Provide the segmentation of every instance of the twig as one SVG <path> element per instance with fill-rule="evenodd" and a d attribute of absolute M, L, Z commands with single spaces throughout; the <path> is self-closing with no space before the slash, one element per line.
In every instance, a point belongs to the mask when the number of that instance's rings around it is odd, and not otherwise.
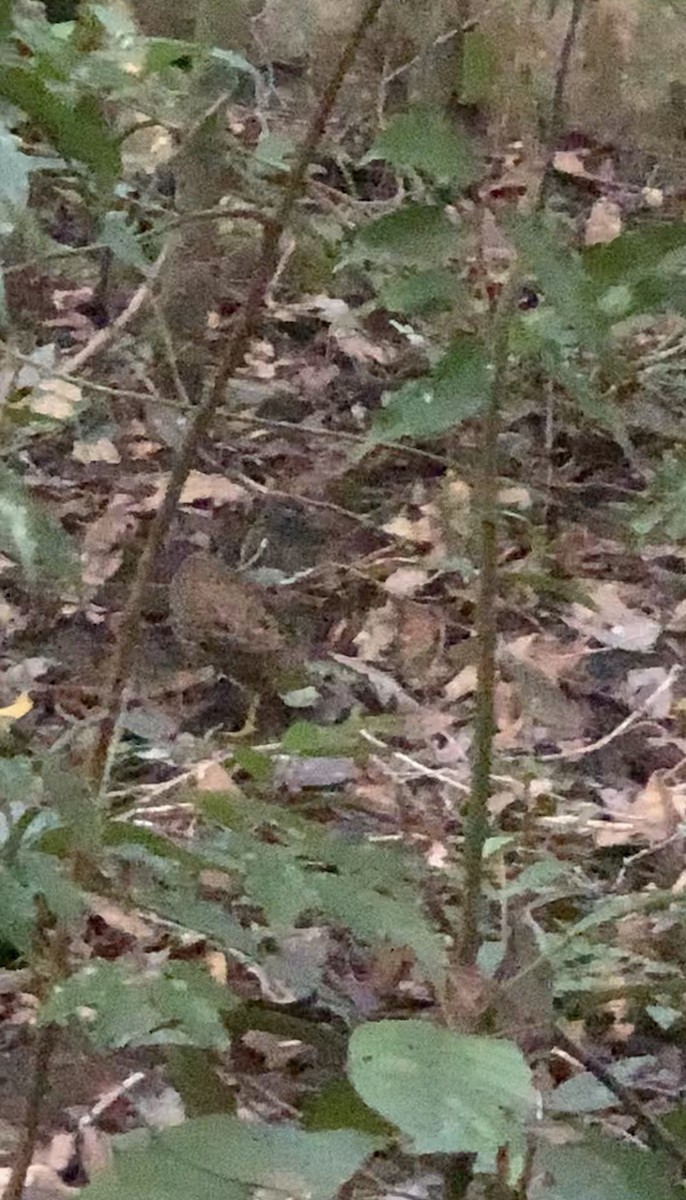
<path fill-rule="evenodd" d="M 586 0 L 573 0 L 569 21 L 558 59 L 555 77 L 555 83 L 546 140 L 547 150 L 546 164 L 541 178 L 537 201 L 537 208 L 543 208 L 553 176 L 554 158 L 563 128 L 565 96 L 572 56 Z"/>
<path fill-rule="evenodd" d="M 102 778 L 124 688 L 129 675 L 137 642 L 143 602 L 157 556 L 175 515 L 183 488 L 214 415 L 225 397 L 227 386 L 243 362 L 251 340 L 259 328 L 267 296 L 281 258 L 281 238 L 305 189 L 309 167 L 333 109 L 340 89 L 352 65 L 359 46 L 385 0 L 368 0 L 361 17 L 343 50 L 338 63 L 311 118 L 305 136 L 291 168 L 274 222 L 264 228 L 261 255 L 244 304 L 237 318 L 212 384 L 195 411 L 173 465 L 164 499 L 153 518 L 121 619 L 112 663 L 109 701 L 91 763 L 91 774 L 96 782 Z"/>
<path fill-rule="evenodd" d="M 89 361 L 111 344 L 138 313 L 143 309 L 151 299 L 153 286 L 165 256 L 164 250 L 151 268 L 145 280 L 136 291 L 125 309 L 112 324 L 98 331 L 79 351 L 63 360 L 60 369 L 66 374 L 75 374 Z"/>
<path fill-rule="evenodd" d="M 40 1111 L 47 1090 L 49 1077 L 49 1067 L 56 1036 L 56 1027 L 49 1024 L 40 1027 L 36 1030 L 35 1039 L 34 1062 L 30 1090 L 27 1100 L 26 1109 L 20 1140 L 9 1181 L 3 1192 L 3 1200 L 21 1200 L 28 1171 L 33 1159 L 37 1140 Z"/>
<path fill-rule="evenodd" d="M 643 1130 L 653 1149 L 665 1151 L 682 1169 L 686 1168 L 686 1149 L 665 1126 L 662 1121 L 647 1110 L 640 1102 L 632 1090 L 618 1080 L 606 1066 L 593 1054 L 585 1050 L 574 1041 L 560 1028 L 556 1026 L 555 1035 L 557 1044 L 581 1064 L 612 1092 L 620 1102 L 624 1110 L 632 1116 Z"/>
<path fill-rule="evenodd" d="M 650 709 L 655 700 L 673 685 L 675 681 L 681 673 L 683 668 L 677 664 L 672 667 L 668 675 L 659 685 L 643 702 L 639 707 L 631 713 L 613 730 L 596 741 L 583 747 L 538 756 L 540 761 L 558 761 L 584 757 L 603 748 L 630 730 Z"/>

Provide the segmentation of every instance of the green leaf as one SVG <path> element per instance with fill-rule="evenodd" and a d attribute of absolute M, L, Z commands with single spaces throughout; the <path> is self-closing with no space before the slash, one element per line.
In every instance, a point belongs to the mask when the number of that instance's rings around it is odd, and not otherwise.
<path fill-rule="evenodd" d="M 33 895 L 30 889 L 23 886 L 7 867 L 0 865 L 0 938 L 11 943 L 18 950 L 30 955 L 33 946 L 36 930 L 36 916 Z"/>
<path fill-rule="evenodd" d="M 454 269 L 436 268 L 430 270 L 397 276 L 382 285 L 379 292 L 379 303 L 391 312 L 419 315 L 448 310 L 461 301 L 466 305 L 468 298 L 467 288 Z"/>
<path fill-rule="evenodd" d="M 436 265 L 442 266 L 458 251 L 460 233 L 448 218 L 441 207 L 427 205 L 409 204 L 397 211 L 383 216 L 361 230 L 348 256 L 348 260 L 353 262 L 370 260 L 392 264 L 425 266 Z"/>
<path fill-rule="evenodd" d="M 305 756 L 354 756 L 366 758 L 369 752 L 369 745 L 361 736 L 363 729 L 383 735 L 395 733 L 400 729 L 397 716 L 385 714 L 386 715 L 368 717 L 352 716 L 339 724 L 326 726 L 307 721 L 298 721 L 289 726 L 281 740 L 281 750 L 287 753 Z"/>
<path fill-rule="evenodd" d="M 117 260 L 144 273 L 148 270 L 149 264 L 141 248 L 140 242 L 131 226 L 127 222 L 126 214 L 122 211 L 115 210 L 107 212 L 104 216 L 96 239 L 109 247 Z"/>
<path fill-rule="evenodd" d="M 47 756 L 42 767 L 42 777 L 46 800 L 68 828 L 71 849 L 79 849 L 93 856 L 101 844 L 101 819 L 99 807 L 83 773 L 67 770 L 60 766 L 53 757 Z"/>
<path fill-rule="evenodd" d="M 573 328 L 580 342 L 587 348 L 599 353 L 606 347 L 610 323 L 599 310 L 597 288 L 585 272 L 582 257 L 565 245 L 560 232 L 549 225 L 543 217 L 537 215 L 530 217 L 517 217 L 508 223 L 508 228 L 525 264 L 537 278 L 545 296 L 545 301 L 553 306 L 561 318 Z"/>
<path fill-rule="evenodd" d="M 0 38 L 6 38 L 12 33 L 12 0 L 0 0 Z"/>
<path fill-rule="evenodd" d="M 418 961 L 431 979 L 439 981 L 445 974 L 445 941 L 431 926 L 421 911 L 418 897 L 408 900 L 401 900 L 381 894 L 378 890 L 362 886 L 358 878 L 352 880 L 322 872 L 309 875 L 310 886 L 317 896 L 322 913 L 347 927 L 359 940 L 373 944 L 386 941 L 396 946 L 406 946 L 412 949 Z"/>
<path fill-rule="evenodd" d="M 0 128 L 0 205 L 23 207 L 28 203 L 30 173 L 36 165 L 34 160 L 20 149 L 20 140 L 4 128 Z"/>
<path fill-rule="evenodd" d="M 316 1131 L 345 1128 L 357 1130 L 379 1136 L 393 1137 L 394 1133 L 393 1127 L 363 1102 L 346 1078 L 332 1080 L 320 1092 L 305 1098 L 302 1110 L 304 1127 L 309 1130 Z"/>
<path fill-rule="evenodd" d="M 463 105 L 481 105 L 489 99 L 493 92 L 497 71 L 497 60 L 489 37 L 476 28 L 467 32 L 464 36 L 462 59 L 462 74 L 460 100 Z"/>
<path fill-rule="evenodd" d="M 131 1149 L 124 1138 L 120 1154 L 115 1141 L 115 1159 L 113 1169 L 101 1173 L 83 1193 L 83 1200 L 169 1200 L 235 1200 L 258 1188 L 295 1200 L 331 1200 L 370 1154 L 384 1145 L 381 1139 L 351 1130 L 320 1133 L 307 1133 L 295 1127 L 258 1126 L 223 1114 L 199 1118 L 152 1136 L 144 1148 Z"/>
<path fill-rule="evenodd" d="M 162 37 L 149 37 L 146 41 L 146 53 L 143 72 L 145 76 L 163 71 L 175 63 L 186 58 L 192 58 L 200 53 L 202 48 L 197 43 Z"/>
<path fill-rule="evenodd" d="M 512 1043 L 487 1037 L 464 1036 L 422 1020 L 389 1020 L 359 1026 L 350 1039 L 348 1076 L 364 1101 L 389 1120 L 409 1138 L 414 1153 L 475 1153 L 479 1170 L 493 1172 L 499 1148 L 508 1146 L 513 1160 L 524 1155 L 526 1126 L 534 1111 L 535 1097 L 530 1071 L 520 1050 Z"/>
<path fill-rule="evenodd" d="M 669 1156 L 663 1152 L 647 1151 L 619 1141 L 615 1138 L 588 1131 L 583 1140 L 575 1144 L 548 1144 L 541 1141 L 535 1158 L 534 1173 L 543 1183 L 537 1190 L 537 1200 L 638 1200 L 639 1196 L 651 1200 L 678 1200 L 683 1190 L 673 1180 Z"/>
<path fill-rule="evenodd" d="M 27 113 L 45 132 L 58 150 L 65 158 L 83 163 L 91 169 L 103 188 L 109 189 L 120 171 L 121 165 L 119 145 L 102 115 L 99 100 L 94 96 L 82 96 L 74 103 L 69 103 L 48 87 L 35 71 L 22 66 L 6 68 L 0 74 L 0 94 Z"/>
<path fill-rule="evenodd" d="M 49 855 L 26 851 L 21 853 L 17 861 L 18 868 L 25 886 L 35 895 L 41 895 L 49 911 L 62 922 L 68 923 L 77 922 L 83 914 L 85 907 L 85 899 L 79 888 L 71 882 L 61 870 L 59 862 Z"/>
<path fill-rule="evenodd" d="M 194 1045 L 203 1048 L 224 1048 L 228 1043 L 220 1013 L 232 1004 L 229 993 L 213 981 L 199 965 L 190 963 L 169 963 L 161 970 L 144 971 L 130 963 L 101 961 L 90 964 L 54 987 L 39 1013 L 39 1024 L 53 1023 L 64 1026 L 74 1021 L 80 1023 L 96 1047 L 103 1049 L 159 1044 Z"/>
<path fill-rule="evenodd" d="M 418 439 L 439 435 L 451 429 L 465 419 L 477 415 L 482 409 L 488 396 L 491 384 L 491 373 L 482 347 L 475 337 L 464 335 L 455 339 L 448 351 L 429 376 L 409 382 L 389 397 L 386 407 L 377 414 L 365 445 L 369 446 L 406 437 Z"/>
<path fill-rule="evenodd" d="M 18 559 L 25 575 L 30 582 L 38 580 L 53 580 L 57 582 L 75 582 L 78 577 L 76 554 L 72 543 L 63 530 L 36 505 L 20 480 L 4 466 L 0 466 L 0 548 L 10 555 Z"/>
<path fill-rule="evenodd" d="M 625 286 L 642 279 L 653 272 L 669 254 L 686 246 L 686 229 L 682 220 L 669 223 L 652 223 L 646 227 L 629 230 L 610 242 L 587 248 L 583 254 L 584 269 L 597 285 L 605 289 L 615 286 Z"/>
<path fill-rule="evenodd" d="M 242 769 L 252 779 L 259 784 L 268 784 L 274 776 L 274 762 L 270 755 L 248 746 L 236 746 L 233 750 L 232 755 L 234 763 Z"/>
<path fill-rule="evenodd" d="M 459 187 L 464 186 L 474 179 L 477 172 L 470 144 L 441 109 L 414 107 L 394 118 L 385 130 L 379 134 L 363 162 L 383 159 L 398 168 L 423 172 L 437 182 L 448 182 Z"/>

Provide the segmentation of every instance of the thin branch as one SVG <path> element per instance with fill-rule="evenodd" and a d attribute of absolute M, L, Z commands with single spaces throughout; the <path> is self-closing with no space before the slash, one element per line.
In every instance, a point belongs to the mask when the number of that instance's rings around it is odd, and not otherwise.
<path fill-rule="evenodd" d="M 638 723 L 645 714 L 649 712 L 656 699 L 671 688 L 683 669 L 680 665 L 675 664 L 656 689 L 649 695 L 637 709 L 633 711 L 617 726 L 607 734 L 586 746 L 539 756 L 539 760 L 544 762 L 568 760 L 583 757 L 598 751 L 625 734 Z"/>
<path fill-rule="evenodd" d="M 193 415 L 173 466 L 164 498 L 152 521 L 120 623 L 111 668 L 110 696 L 91 763 L 91 773 L 96 783 L 102 778 L 124 690 L 131 668 L 137 644 L 143 603 L 157 556 L 174 518 L 183 488 L 215 413 L 225 399 L 227 386 L 243 362 L 251 340 L 258 331 L 269 289 L 279 266 L 282 236 L 306 187 L 309 168 L 334 106 L 341 87 L 353 63 L 359 46 L 385 0 L 368 0 L 358 23 L 342 52 L 339 61 L 312 116 L 303 141 L 294 161 L 273 223 L 264 228 L 261 256 L 244 304 L 237 318 L 212 384 Z"/>
<path fill-rule="evenodd" d="M 56 1028 L 52 1025 L 45 1025 L 38 1028 L 35 1035 L 34 1061 L 29 1094 L 27 1098 L 26 1110 L 20 1140 L 9 1181 L 3 1192 L 3 1200 L 21 1200 L 25 1186 L 27 1174 L 33 1160 L 37 1140 L 41 1107 L 48 1088 L 50 1062 L 56 1036 Z"/>
<path fill-rule="evenodd" d="M 593 1054 L 585 1050 L 568 1036 L 564 1031 L 557 1027 L 555 1031 L 556 1044 L 570 1054 L 616 1096 L 625 1111 L 634 1118 L 654 1150 L 666 1152 L 682 1169 L 686 1168 L 686 1148 L 666 1127 L 660 1119 L 648 1111 L 641 1103 L 632 1090 L 618 1080 L 614 1074 Z"/>
<path fill-rule="evenodd" d="M 537 203 L 538 208 L 542 207 L 546 199 L 552 178 L 554 158 L 564 126 L 565 96 L 573 52 L 585 6 L 587 0 L 572 0 L 569 21 L 560 51 L 555 77 L 555 82 L 546 139 L 547 153 L 546 165 L 541 179 Z"/>

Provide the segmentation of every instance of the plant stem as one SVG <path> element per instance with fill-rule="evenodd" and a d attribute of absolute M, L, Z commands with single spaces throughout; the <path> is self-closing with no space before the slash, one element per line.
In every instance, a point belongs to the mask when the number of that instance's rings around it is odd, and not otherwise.
<path fill-rule="evenodd" d="M 479 517 L 479 585 L 475 621 L 478 644 L 476 704 L 474 725 L 473 760 L 470 794 L 463 813 L 464 841 L 464 889 L 462 930 L 458 954 L 459 964 L 471 967 L 476 961 L 481 941 L 480 931 L 483 873 L 483 851 L 488 832 L 488 802 L 491 792 L 491 778 L 495 727 L 494 706 L 496 667 L 496 609 L 498 588 L 497 539 L 498 505 L 498 438 L 501 414 L 507 394 L 509 330 L 519 288 L 519 274 L 515 264 L 501 294 L 493 320 L 492 337 L 493 380 L 482 422 L 477 485 L 475 491 Z"/>
<path fill-rule="evenodd" d="M 112 662 L 108 701 L 90 766 L 91 776 L 98 790 L 103 779 L 110 745 L 115 735 L 117 717 L 135 653 L 143 603 L 157 556 L 173 520 L 185 483 L 217 409 L 226 399 L 227 385 L 243 362 L 251 340 L 258 331 L 270 286 L 279 266 L 281 238 L 305 189 L 309 168 L 345 78 L 351 67 L 360 44 L 385 0 L 367 0 L 363 13 L 348 41 L 314 112 L 292 167 L 275 218 L 264 225 L 261 255 L 248 293 L 212 382 L 193 416 L 172 468 L 165 496 L 152 521 L 121 619 Z"/>
<path fill-rule="evenodd" d="M 48 1086 L 49 1068 L 57 1029 L 52 1025 L 45 1025 L 36 1030 L 35 1038 L 34 1061 L 30 1090 L 27 1098 L 26 1111 L 19 1145 L 9 1181 L 3 1193 L 3 1200 L 21 1200 L 25 1185 L 28 1171 L 33 1159 L 38 1132 L 40 1110 Z"/>

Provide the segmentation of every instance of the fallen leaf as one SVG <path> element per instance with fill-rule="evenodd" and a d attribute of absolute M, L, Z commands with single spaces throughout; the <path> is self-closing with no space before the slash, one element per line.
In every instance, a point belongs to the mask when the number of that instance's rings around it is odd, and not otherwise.
<path fill-rule="evenodd" d="M 428 516 L 422 516 L 414 521 L 404 516 L 397 516 L 382 526 L 385 532 L 393 536 L 418 544 L 430 545 L 433 541 L 433 529 L 431 521 Z"/>
<path fill-rule="evenodd" d="M 396 637 L 398 624 L 397 619 L 397 611 L 394 605 L 389 602 L 384 607 L 371 609 L 368 613 L 363 627 L 353 640 L 358 649 L 358 656 L 361 661 L 370 662 L 378 660 L 392 645 Z"/>
<path fill-rule="evenodd" d="M 667 680 L 669 673 L 666 668 L 657 666 L 632 670 L 628 672 L 625 686 L 622 690 L 624 695 L 633 709 L 645 708 L 647 715 L 657 720 L 666 719 L 670 714 L 673 702 L 673 686 L 664 687 L 654 699 L 650 699 Z"/>
<path fill-rule="evenodd" d="M 198 764 L 196 771 L 196 779 L 198 791 L 222 791 L 235 790 L 235 786 L 230 776 L 224 767 L 218 762 L 212 761 Z"/>
<path fill-rule="evenodd" d="M 646 842 L 652 847 L 675 835 L 686 812 L 686 796 L 666 783 L 661 772 L 655 772 L 633 802 L 624 795 L 607 789 L 602 794 L 605 807 L 612 817 L 612 822 L 592 822 L 594 841 L 599 848 L 626 844 L 636 840 Z"/>
<path fill-rule="evenodd" d="M 444 697 L 449 703 L 454 703 L 473 693 L 475 690 L 477 682 L 477 668 L 475 664 L 468 664 L 446 684 L 443 690 Z"/>
<path fill-rule="evenodd" d="M 420 568 L 412 567 L 400 567 L 385 580 L 383 587 L 390 595 L 398 597 L 409 597 L 414 595 L 425 586 L 429 578 L 428 572 Z"/>
<path fill-rule="evenodd" d="M 33 707 L 33 703 L 28 693 L 24 692 L 19 695 L 10 705 L 0 708 L 0 716 L 3 724 L 12 722 L 21 718 L 29 713 Z"/>
<path fill-rule="evenodd" d="M 72 417 L 77 406 L 81 402 L 82 394 L 80 387 L 65 380 L 56 378 L 42 381 L 36 385 L 28 400 L 28 406 L 35 413 L 58 420 L 64 420 Z"/>
<path fill-rule="evenodd" d="M 588 217 L 584 233 L 584 241 L 587 246 L 609 243 L 622 233 L 622 211 L 620 205 L 606 197 L 602 197 L 595 202 Z"/>
<path fill-rule="evenodd" d="M 560 173 L 575 176 L 587 176 L 587 171 L 583 159 L 578 152 L 572 151 L 556 151 L 553 157 L 553 168 Z"/>
<path fill-rule="evenodd" d="M 94 442 L 75 441 L 72 450 L 72 456 L 76 461 L 86 464 L 101 462 L 109 463 L 115 465 L 121 462 L 121 457 L 114 443 L 110 439 L 102 438 Z"/>
<path fill-rule="evenodd" d="M 191 505 L 199 502 L 210 503 L 214 508 L 228 505 L 248 507 L 253 499 L 246 488 L 232 481 L 222 474 L 207 474 L 197 471 L 191 471 L 184 486 L 179 503 L 183 505 Z M 169 475 L 165 474 L 160 480 L 153 495 L 144 504 L 146 511 L 156 511 L 163 499 L 168 485 Z"/>
<path fill-rule="evenodd" d="M 644 652 L 652 649 L 661 631 L 660 623 L 639 610 L 631 609 L 620 596 L 617 583 L 600 583 L 586 587 L 595 605 L 595 610 L 576 603 L 572 605 L 564 618 L 574 628 L 604 645 L 628 651 Z"/>

